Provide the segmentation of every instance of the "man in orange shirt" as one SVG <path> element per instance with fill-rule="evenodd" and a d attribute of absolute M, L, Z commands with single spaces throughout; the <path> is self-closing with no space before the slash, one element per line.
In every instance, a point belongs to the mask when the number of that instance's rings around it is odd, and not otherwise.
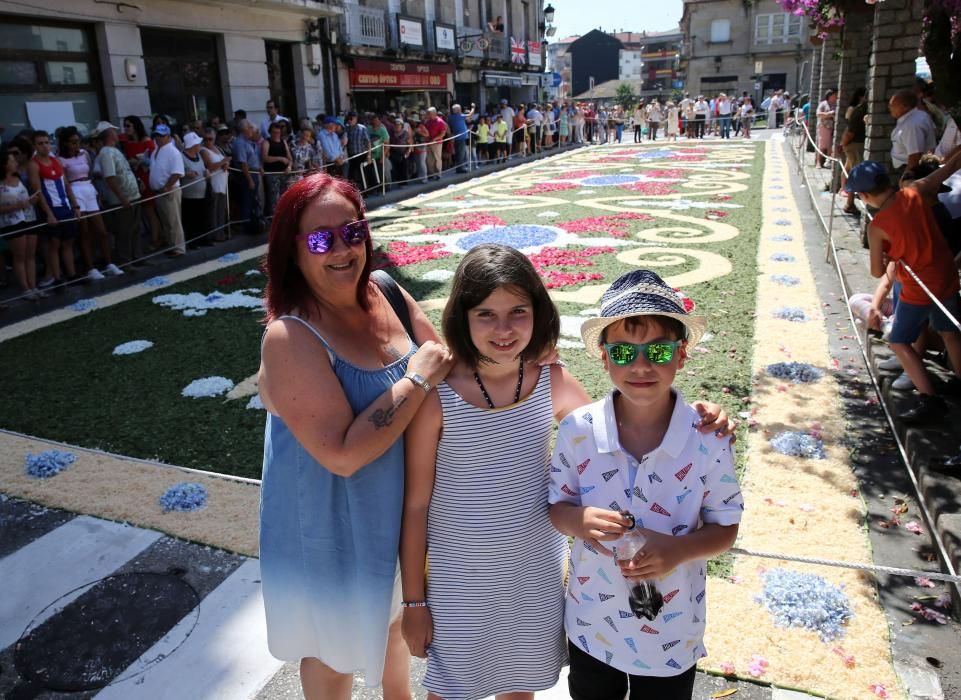
<path fill-rule="evenodd" d="M 944 414 L 946 405 L 935 393 L 935 388 L 919 354 L 912 346 L 928 323 L 941 335 L 956 376 L 961 376 L 961 334 L 955 322 L 944 313 L 942 306 L 956 319 L 961 318 L 961 303 L 958 298 L 959 286 L 959 270 L 927 200 L 934 198 L 943 182 L 961 166 L 961 147 L 958 147 L 937 171 L 898 190 L 894 188 L 882 165 L 874 161 L 864 161 L 851 171 L 844 190 L 858 194 L 865 204 L 877 211 L 868 229 L 870 249 L 871 274 L 876 277 L 884 276 L 889 259 L 903 264 L 897 265 L 897 281 L 902 286 L 889 339 L 891 347 L 920 394 L 918 403 L 897 415 L 908 423 L 922 422 Z M 904 266 L 909 266 L 940 304 L 936 304 Z"/>

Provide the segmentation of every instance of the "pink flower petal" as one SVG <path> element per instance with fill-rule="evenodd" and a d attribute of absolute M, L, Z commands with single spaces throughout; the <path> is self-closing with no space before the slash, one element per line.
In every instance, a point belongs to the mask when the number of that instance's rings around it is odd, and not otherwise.
<path fill-rule="evenodd" d="M 869 688 L 874 695 L 874 696 L 880 698 L 889 698 L 889 693 L 885 687 L 885 686 L 879 683 L 874 683 L 869 686 Z"/>
<path fill-rule="evenodd" d="M 915 584 L 920 587 L 929 588 L 935 588 L 936 584 L 928 577 L 921 576 L 915 579 Z"/>
<path fill-rule="evenodd" d="M 908 531 L 914 533 L 912 534 L 920 535 L 924 534 L 924 531 L 920 524 L 915 521 L 910 521 L 903 526 Z"/>

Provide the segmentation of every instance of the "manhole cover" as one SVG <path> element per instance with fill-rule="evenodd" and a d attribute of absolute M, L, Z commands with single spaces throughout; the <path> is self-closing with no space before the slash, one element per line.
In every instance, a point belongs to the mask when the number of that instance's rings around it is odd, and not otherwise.
<path fill-rule="evenodd" d="M 115 680 L 124 680 L 144 672 L 150 665 L 163 659 L 166 653 L 144 662 L 140 668 L 135 668 L 122 679 L 117 677 L 158 641 L 163 640 L 168 653 L 178 647 L 190 634 L 196 621 L 178 628 L 175 638 L 164 639 L 185 616 L 197 607 L 200 597 L 190 585 L 177 576 L 166 573 L 135 572 L 110 576 L 77 589 L 50 604 L 35 618 L 44 620 L 37 624 L 32 622 L 16 644 L 14 660 L 17 670 L 27 684 L 52 690 L 74 692 L 101 689 Z"/>

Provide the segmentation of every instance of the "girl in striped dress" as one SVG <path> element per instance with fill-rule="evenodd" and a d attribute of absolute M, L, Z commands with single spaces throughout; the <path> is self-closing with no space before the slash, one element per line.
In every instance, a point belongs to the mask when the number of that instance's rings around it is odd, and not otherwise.
<path fill-rule="evenodd" d="M 524 254 L 501 244 L 474 247 L 459 264 L 443 319 L 443 331 L 456 360 L 444 383 L 428 396 L 405 433 L 406 455 L 405 501 L 400 550 L 404 611 L 402 629 L 412 654 L 429 659 L 424 685 L 431 700 L 472 700 L 496 694 L 501 700 L 529 700 L 535 691 L 553 688 L 566 657 L 563 623 L 566 541 L 550 526 L 547 491 L 552 426 L 574 409 L 590 402 L 587 394 L 574 377 L 560 364 L 541 365 L 537 359 L 554 355 L 559 332 L 559 314 L 535 269 Z M 723 414 L 707 430 L 727 425 Z M 699 410 L 715 413 L 719 407 L 709 405 Z"/>

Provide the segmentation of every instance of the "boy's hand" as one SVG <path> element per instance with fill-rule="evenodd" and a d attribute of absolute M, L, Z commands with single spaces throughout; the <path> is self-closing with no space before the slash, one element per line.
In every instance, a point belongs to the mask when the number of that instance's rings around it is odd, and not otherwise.
<path fill-rule="evenodd" d="M 631 521 L 619 512 L 611 510 L 588 506 L 581 509 L 576 535 L 607 556 L 613 556 L 612 552 L 600 543 L 604 541 L 613 541 L 622 537 L 632 525 Z"/>
<path fill-rule="evenodd" d="M 702 418 L 697 431 L 704 433 L 714 432 L 718 437 L 729 437 L 732 443 L 736 442 L 735 430 L 738 423 L 728 417 L 725 410 L 718 404 L 708 402 L 696 401 L 691 404 Z"/>
<path fill-rule="evenodd" d="M 415 608 L 404 608 L 402 618 L 402 634 L 412 656 L 426 658 L 427 654 L 426 650 L 432 641 L 433 625 L 430 609 L 426 607 L 419 607 Z"/>
<path fill-rule="evenodd" d="M 664 577 L 686 561 L 680 544 L 683 540 L 672 536 L 666 535 L 650 530 L 641 528 L 637 530 L 644 535 L 647 540 L 643 549 L 630 561 L 618 561 L 623 577 L 631 579 L 655 579 Z"/>

